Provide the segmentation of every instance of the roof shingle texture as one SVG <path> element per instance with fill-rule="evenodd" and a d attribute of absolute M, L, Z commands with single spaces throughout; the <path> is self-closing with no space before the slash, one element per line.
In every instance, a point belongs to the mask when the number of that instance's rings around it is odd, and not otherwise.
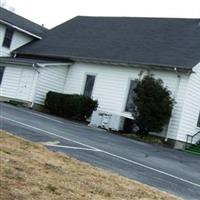
<path fill-rule="evenodd" d="M 44 33 L 48 32 L 46 31 L 48 30 L 44 27 L 37 24 L 14 13 L 1 7 L 0 8 L 0 20 L 4 21 L 8 23 L 16 26 L 37 36 L 42 37 Z"/>
<path fill-rule="evenodd" d="M 42 40 L 34 42 L 19 49 L 18 48 L 18 53 L 22 54 L 54 56 L 65 58 L 71 58 L 75 60 L 79 58 L 103 61 L 109 61 L 123 63 L 153 64 L 163 66 L 170 66 L 190 69 L 198 63 L 200 62 L 200 19 L 184 19 L 162 18 L 138 18 L 116 17 L 90 17 L 78 16 L 48 31 L 47 35 Z"/>

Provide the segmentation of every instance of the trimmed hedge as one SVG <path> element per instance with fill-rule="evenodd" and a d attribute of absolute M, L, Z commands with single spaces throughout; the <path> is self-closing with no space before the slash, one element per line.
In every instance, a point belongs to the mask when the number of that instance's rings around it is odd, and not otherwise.
<path fill-rule="evenodd" d="M 71 94 L 66 94 L 58 93 L 50 91 L 50 92 L 47 93 L 45 103 L 46 108 L 52 113 L 66 118 L 74 119 L 84 121 L 91 116 L 92 112 L 97 109 L 98 103 L 98 102 L 88 97 L 81 95 L 75 94 L 69 95 Z"/>

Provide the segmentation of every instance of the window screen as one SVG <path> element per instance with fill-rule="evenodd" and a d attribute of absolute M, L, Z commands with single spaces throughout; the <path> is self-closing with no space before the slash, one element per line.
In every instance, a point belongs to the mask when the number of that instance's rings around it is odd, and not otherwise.
<path fill-rule="evenodd" d="M 125 110 L 127 112 L 132 112 L 134 107 L 133 96 L 134 98 L 135 93 L 134 92 L 134 88 L 135 88 L 137 83 L 136 82 L 135 80 L 131 80 L 130 84 L 129 91 L 127 98 Z"/>
<path fill-rule="evenodd" d="M 197 127 L 200 127 L 200 111 L 199 113 L 198 122 L 197 123 Z"/>
<path fill-rule="evenodd" d="M 10 48 L 11 43 L 14 31 L 12 28 L 6 28 L 6 30 L 3 42 L 3 46 L 9 48 Z"/>
<path fill-rule="evenodd" d="M 91 97 L 92 93 L 95 80 L 95 76 L 93 75 L 87 75 L 86 80 L 84 91 L 83 95 L 89 97 Z"/>
<path fill-rule="evenodd" d="M 3 77 L 3 75 L 5 68 L 4 66 L 0 66 L 0 84 L 1 84 Z"/>

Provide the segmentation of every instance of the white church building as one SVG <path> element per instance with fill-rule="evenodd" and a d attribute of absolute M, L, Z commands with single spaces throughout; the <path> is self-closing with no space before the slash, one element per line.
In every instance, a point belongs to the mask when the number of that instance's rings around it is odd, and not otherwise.
<path fill-rule="evenodd" d="M 93 112 L 90 124 L 92 125 L 114 130 L 123 130 L 127 119 L 132 119 L 131 110 L 131 94 L 130 92 L 134 85 L 134 79 L 143 77 L 148 74 L 153 74 L 155 78 L 159 78 L 163 80 L 165 86 L 170 90 L 173 97 L 176 101 L 169 124 L 165 128 L 163 132 L 159 134 L 167 140 L 174 141 L 178 149 L 186 142 L 188 138 L 192 138 L 194 143 L 200 139 L 200 26 L 200 19 L 144 18 L 102 17 L 89 17 L 79 16 L 72 19 L 47 31 L 45 28 L 38 25 L 32 30 L 18 24 L 20 20 L 13 21 L 5 20 L 11 15 L 17 15 L 8 11 L 4 11 L 5 13 L 4 19 L 0 19 L 0 27 L 1 37 L 0 44 L 2 45 L 0 63 L 1 68 L 0 75 L 0 95 L 2 99 L 13 99 L 27 102 L 30 106 L 43 105 L 47 91 L 53 91 L 70 94 L 83 94 L 98 100 L 99 105 L 96 111 Z M 14 33 L 5 34 L 8 28 L 13 27 Z M 29 22 L 31 28 L 33 22 Z M 9 47 L 4 46 L 9 43 Z M 9 34 L 13 36 L 10 39 Z"/>

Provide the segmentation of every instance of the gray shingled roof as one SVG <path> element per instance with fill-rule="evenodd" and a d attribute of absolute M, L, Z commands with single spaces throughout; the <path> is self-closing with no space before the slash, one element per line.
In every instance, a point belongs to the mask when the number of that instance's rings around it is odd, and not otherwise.
<path fill-rule="evenodd" d="M 138 18 L 116 17 L 88 17 L 78 16 L 50 30 L 46 36 L 41 40 L 37 41 L 18 49 L 16 52 L 22 55 L 38 55 L 54 57 L 67 58 L 74 60 L 79 60 L 83 59 L 90 61 L 107 61 L 115 63 L 144 64 L 173 67 L 178 67 L 188 69 L 190 69 L 200 61 L 200 19 L 184 19 L 162 18 Z"/>
<path fill-rule="evenodd" d="M 48 32 L 46 31 L 48 30 L 44 27 L 37 24 L 14 13 L 1 7 L 0 8 L 0 20 L 1 20 L 10 24 L 17 26 L 19 28 L 29 32 L 37 36 L 42 37 L 44 33 Z"/>

